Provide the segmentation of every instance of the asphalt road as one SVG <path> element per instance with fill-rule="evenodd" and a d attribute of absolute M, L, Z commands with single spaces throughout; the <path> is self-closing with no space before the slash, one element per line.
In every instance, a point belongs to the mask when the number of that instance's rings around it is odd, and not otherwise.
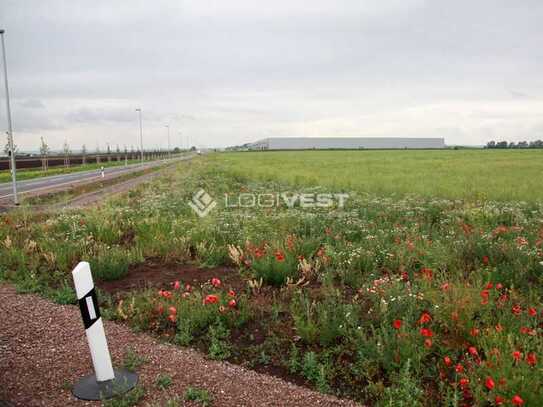
<path fill-rule="evenodd" d="M 53 176 L 49 176 L 31 179 L 17 182 L 17 190 L 20 195 L 31 193 L 38 194 L 43 191 L 44 193 L 50 190 L 62 190 L 64 186 L 67 189 L 78 184 L 100 180 L 102 178 L 100 169 L 96 170 L 91 170 Z M 166 160 L 160 160 L 158 161 L 147 162 L 143 164 L 138 163 L 125 166 L 110 167 L 104 169 L 104 179 L 108 179 L 154 167 L 164 165 L 170 161 Z M 0 183 L 0 200 L 6 200 L 13 197 L 12 185 L 10 181 L 9 183 Z M 178 161 L 192 158 L 194 156 L 185 156 L 172 159 L 172 161 Z"/>

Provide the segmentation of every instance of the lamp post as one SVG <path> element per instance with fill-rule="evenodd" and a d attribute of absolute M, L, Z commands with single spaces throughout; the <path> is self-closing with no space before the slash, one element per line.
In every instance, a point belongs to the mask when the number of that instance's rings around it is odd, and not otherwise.
<path fill-rule="evenodd" d="M 139 117 L 140 135 L 140 142 L 141 158 L 141 162 L 143 165 L 144 159 L 143 145 L 142 128 L 142 113 L 141 108 L 137 108 L 136 111 L 137 112 L 139 113 Z"/>
<path fill-rule="evenodd" d="M 170 145 L 170 126 L 169 124 L 164 126 L 167 128 L 167 132 L 168 148 L 168 158 L 171 158 L 170 153 L 171 150 Z"/>
<path fill-rule="evenodd" d="M 16 164 L 14 146 L 10 104 L 9 93 L 7 66 L 5 47 L 4 36 L 5 30 L 0 28 L 0 34 L 2 46 L 3 63 L 4 71 L 5 92 L 6 96 L 6 104 L 8 127 L 8 140 L 10 155 L 12 174 L 13 201 L 15 205 L 18 205 L 19 203 L 17 191 L 16 170 Z"/>

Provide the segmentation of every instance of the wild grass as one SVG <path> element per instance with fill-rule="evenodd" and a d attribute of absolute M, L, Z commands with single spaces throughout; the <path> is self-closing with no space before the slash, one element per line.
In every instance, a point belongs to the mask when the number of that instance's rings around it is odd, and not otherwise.
<path fill-rule="evenodd" d="M 319 186 L 325 188 L 384 196 L 404 197 L 408 195 L 451 199 L 513 201 L 543 201 L 543 150 L 520 151 L 516 150 L 499 151 L 495 150 L 434 150 L 422 151 L 404 150 L 369 151 L 303 151 L 281 152 L 246 152 L 215 155 L 213 158 L 235 176 L 246 177 L 267 182 L 280 182 L 299 187 Z"/>
<path fill-rule="evenodd" d="M 355 193 L 343 209 L 272 208 L 228 209 L 220 204 L 206 218 L 198 218 L 186 204 L 200 187 L 219 201 L 224 192 L 249 191 L 269 192 L 282 187 L 301 192 L 311 187 L 311 179 L 274 178 L 274 167 L 234 165 L 244 157 L 274 157 L 274 153 L 258 154 L 228 154 L 179 165 L 177 172 L 89 210 L 38 216 L 24 209 L 3 216 L 0 225 L 0 277 L 14 283 L 22 292 L 39 292 L 64 304 L 73 300 L 68 291 L 71 268 L 81 260 L 91 261 L 93 272 L 101 280 L 122 278 L 132 264 L 147 260 L 205 265 L 229 265 L 239 284 L 231 294 L 228 286 L 206 282 L 164 286 L 162 290 L 145 290 L 129 293 L 102 306 L 103 314 L 182 346 L 194 346 L 216 359 L 225 359 L 255 367 L 270 366 L 301 378 L 317 389 L 361 401 L 368 405 L 491 405 L 510 404 L 543 405 L 541 357 L 543 346 L 543 204 L 535 201 L 465 201 L 438 197 L 435 190 L 417 196 L 397 197 Z M 321 178 L 325 188 L 343 179 L 315 167 L 313 177 Z M 420 154 L 455 154 L 459 152 L 405 152 L 390 152 L 409 158 Z M 346 157 L 387 152 L 344 152 Z M 138 365 L 138 358 L 127 353 L 127 365 Z M 512 194 L 525 193 L 523 182 L 518 182 Z M 321 152 L 308 152 L 302 157 L 319 156 Z M 498 152 L 524 154 L 529 157 L 532 152 Z M 321 154 L 335 157 L 336 151 Z M 472 157 L 487 154 L 479 150 Z"/>

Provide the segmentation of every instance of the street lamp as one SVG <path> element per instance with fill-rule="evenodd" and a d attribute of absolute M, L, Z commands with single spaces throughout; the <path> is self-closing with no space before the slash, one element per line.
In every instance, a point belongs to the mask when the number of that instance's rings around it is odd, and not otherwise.
<path fill-rule="evenodd" d="M 12 177 L 13 199 L 15 205 L 19 204 L 17 191 L 16 170 L 16 164 L 14 146 L 10 104 L 8 80 L 7 65 L 5 47 L 4 36 L 5 30 L 0 28 L 0 34 L 2 46 L 3 63 L 4 71 L 5 92 L 6 96 L 6 104 L 8 127 L 8 142 L 9 146 L 11 163 L 12 173 Z"/>
<path fill-rule="evenodd" d="M 171 158 L 170 151 L 171 151 L 170 144 L 170 128 L 169 124 L 164 126 L 167 128 L 168 145 L 168 158 Z"/>
<path fill-rule="evenodd" d="M 137 108 L 136 111 L 137 112 L 139 113 L 139 117 L 140 135 L 140 142 L 141 158 L 141 162 L 143 165 L 144 159 L 143 147 L 142 128 L 142 113 L 141 108 Z"/>

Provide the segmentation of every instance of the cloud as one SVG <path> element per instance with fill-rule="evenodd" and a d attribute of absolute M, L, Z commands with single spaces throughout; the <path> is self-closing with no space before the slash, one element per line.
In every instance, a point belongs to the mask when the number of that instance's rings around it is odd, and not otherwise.
<path fill-rule="evenodd" d="M 19 104 L 20 107 L 28 109 L 45 109 L 45 105 L 44 104 L 41 100 L 35 99 L 26 99 Z"/>
<path fill-rule="evenodd" d="M 449 144 L 483 144 L 489 136 L 519 138 L 511 129 L 523 128 L 522 138 L 540 137 L 532 115 L 540 106 L 543 93 L 543 49 L 532 39 L 543 37 L 543 3 L 537 0 L 514 2 L 503 0 L 458 1 L 386 0 L 378 2 L 367 0 L 317 1 L 277 0 L 270 2 L 191 0 L 113 2 L 98 0 L 91 5 L 81 0 L 21 1 L 6 0 L 0 3 L 0 14 L 4 17 L 12 97 L 22 102 L 13 104 L 14 123 L 28 131 L 24 139 L 33 145 L 40 132 L 58 129 L 77 144 L 115 141 L 130 143 L 136 124 L 135 107 L 142 106 L 145 130 L 153 141 L 164 144 L 163 125 L 169 122 L 174 132 L 190 133 L 204 145 L 225 146 L 254 140 L 262 135 L 394 135 L 445 134 Z M 0 126 L 6 121 L 2 105 Z"/>
<path fill-rule="evenodd" d="M 135 114 L 133 110 L 113 108 L 82 108 L 68 112 L 66 116 L 66 122 L 78 124 L 125 123 L 133 123 L 135 119 Z"/>

